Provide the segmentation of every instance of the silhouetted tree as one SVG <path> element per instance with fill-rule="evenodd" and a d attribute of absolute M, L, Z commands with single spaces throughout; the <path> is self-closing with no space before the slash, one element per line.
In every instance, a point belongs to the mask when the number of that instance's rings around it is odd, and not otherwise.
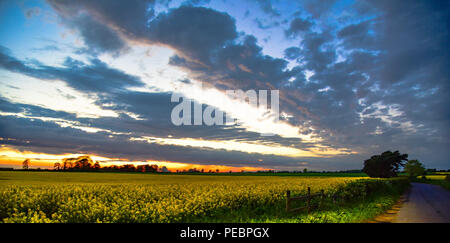
<path fill-rule="evenodd" d="M 147 165 L 140 165 L 136 167 L 136 170 L 140 172 L 151 172 L 151 173 L 159 171 L 158 170 L 158 166 L 156 165 L 151 165 L 145 164 Z"/>
<path fill-rule="evenodd" d="M 26 170 L 30 169 L 29 168 L 30 163 L 30 159 L 25 159 L 22 164 L 22 168 Z"/>
<path fill-rule="evenodd" d="M 67 170 L 87 171 L 96 169 L 95 166 L 94 161 L 88 156 L 80 156 L 76 158 L 64 158 L 59 165 L 59 169 L 66 170 Z M 53 166 L 56 166 L 56 162 L 55 165 Z"/>
<path fill-rule="evenodd" d="M 166 166 L 163 166 L 160 168 L 160 172 L 164 172 L 165 173 L 170 172 L 167 168 Z"/>
<path fill-rule="evenodd" d="M 80 156 L 76 159 L 75 164 L 75 166 L 74 167 L 80 170 L 89 170 L 91 167 L 92 169 L 93 161 L 89 156 Z"/>
<path fill-rule="evenodd" d="M 54 163 L 54 167 L 53 165 L 54 169 L 55 170 L 60 170 L 61 168 L 61 164 L 58 162 Z"/>
<path fill-rule="evenodd" d="M 201 172 L 196 168 L 191 168 L 187 171 L 190 173 L 196 173 Z"/>
<path fill-rule="evenodd" d="M 89 156 L 80 156 L 76 158 L 64 158 L 61 163 L 58 162 L 53 165 L 56 170 L 58 168 L 64 170 L 87 171 L 105 171 L 128 172 L 158 172 L 159 166 L 154 164 L 152 165 L 147 164 L 145 165 L 140 165 L 136 167 L 132 164 L 126 164 L 119 166 L 115 165 L 107 166 L 102 167 L 98 161 L 94 162 Z M 165 167 L 163 167 L 163 172 L 169 172 L 169 170 Z"/>
<path fill-rule="evenodd" d="M 98 161 L 96 161 L 93 166 L 94 170 L 100 170 L 101 168 L 101 167 Z"/>
<path fill-rule="evenodd" d="M 120 166 L 119 169 L 121 171 L 127 172 L 131 172 L 136 171 L 136 169 L 134 165 L 132 164 L 127 164 Z"/>
<path fill-rule="evenodd" d="M 117 165 L 113 165 L 107 168 L 110 170 L 113 171 L 119 171 L 119 167 Z"/>
<path fill-rule="evenodd" d="M 364 161 L 364 167 L 362 171 L 371 177 L 388 178 L 396 176 L 398 171 L 399 167 L 404 165 L 404 161 L 407 161 L 408 154 L 400 154 L 399 151 L 392 152 L 387 150 L 380 155 L 374 155 L 369 159 Z"/>
<path fill-rule="evenodd" d="M 136 171 L 141 172 L 146 172 L 146 170 L 145 165 L 139 165 L 136 167 Z"/>
<path fill-rule="evenodd" d="M 62 161 L 62 169 L 64 170 L 71 169 L 73 166 L 73 162 L 76 161 L 76 158 L 64 158 Z"/>
<path fill-rule="evenodd" d="M 159 167 L 157 166 L 159 165 L 154 164 L 152 165 L 150 165 L 150 170 L 148 171 L 153 172 L 157 172 Z"/>

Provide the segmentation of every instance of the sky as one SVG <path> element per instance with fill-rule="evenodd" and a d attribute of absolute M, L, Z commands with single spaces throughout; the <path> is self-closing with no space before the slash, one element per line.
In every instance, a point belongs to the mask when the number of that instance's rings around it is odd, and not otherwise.
<path fill-rule="evenodd" d="M 0 167 L 19 167 L 24 158 L 31 158 L 32 166 L 46 167 L 63 158 L 86 154 L 92 156 L 104 165 L 126 163 L 157 163 L 170 169 L 197 168 L 228 170 L 338 170 L 361 169 L 364 160 L 388 150 L 407 153 L 410 159 L 418 159 L 428 168 L 450 169 L 450 143 L 448 19 L 449 10 L 448 1 L 330 0 L 315 1 L 239 0 L 168 0 L 137 0 L 17 1 L 1 0 L 0 9 Z M 170 116 L 182 100 L 189 100 L 204 113 L 210 106 L 240 122 L 232 124 L 218 125 L 175 125 Z M 274 119 L 273 112 L 226 95 L 227 90 L 279 90 L 279 119 Z M 178 103 L 172 101 L 174 95 L 181 98 Z"/>

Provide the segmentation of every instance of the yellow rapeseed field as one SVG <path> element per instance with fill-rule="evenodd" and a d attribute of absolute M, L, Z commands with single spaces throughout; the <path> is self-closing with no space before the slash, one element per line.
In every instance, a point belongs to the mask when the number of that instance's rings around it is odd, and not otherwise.
<path fill-rule="evenodd" d="M 310 186 L 313 193 L 322 189 L 330 193 L 340 185 L 361 178 L 353 177 L 304 177 L 288 176 L 284 177 L 270 176 L 241 176 L 175 175 L 101 173 L 10 172 L 0 172 L 0 216 L 3 222 L 137 222 L 186 222 L 193 218 L 207 216 L 211 218 L 218 217 L 232 210 L 255 210 L 273 205 L 283 205 L 286 190 L 291 190 L 293 194 L 302 194 Z"/>

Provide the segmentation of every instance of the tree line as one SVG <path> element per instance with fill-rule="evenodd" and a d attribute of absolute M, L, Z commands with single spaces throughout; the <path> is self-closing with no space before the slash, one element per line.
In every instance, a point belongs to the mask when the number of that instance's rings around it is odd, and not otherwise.
<path fill-rule="evenodd" d="M 369 177 L 388 178 L 398 176 L 400 168 L 403 168 L 405 173 L 407 173 L 409 177 L 414 178 L 418 176 L 424 175 L 428 172 L 435 172 L 440 171 L 435 169 L 427 169 L 417 160 L 408 160 L 408 154 L 402 154 L 398 151 L 386 151 L 379 155 L 375 155 L 364 161 L 364 166 L 362 170 L 339 171 L 347 173 L 358 172 L 365 172 Z M 104 171 L 141 172 L 169 172 L 167 168 L 163 165 L 160 169 L 157 164 L 149 165 L 150 164 L 136 166 L 131 164 L 104 166 L 102 167 L 98 161 L 94 162 L 89 156 L 80 156 L 76 158 L 65 158 L 60 162 L 54 163 L 54 170 L 67 171 Z M 178 173 L 203 173 L 207 172 L 203 169 L 192 168 L 188 170 L 176 171 Z M 30 159 L 25 159 L 22 164 L 22 170 L 29 170 L 30 163 Z M 266 171 L 257 171 L 260 172 L 269 172 L 276 173 L 272 170 Z M 308 173 L 307 169 L 305 168 L 302 173 Z M 215 169 L 215 173 L 219 173 L 219 169 Z M 214 173 L 212 169 L 206 173 Z M 300 171 L 295 171 L 294 173 L 302 172 Z"/>
<path fill-rule="evenodd" d="M 164 172 L 168 171 L 166 167 L 164 166 L 160 168 L 156 164 L 148 165 L 150 164 L 136 166 L 132 164 L 126 164 L 118 166 L 119 165 L 104 166 L 102 167 L 98 161 L 94 161 L 88 156 L 80 156 L 76 158 L 65 158 L 60 162 L 54 163 L 54 170 L 65 171 L 98 171 L 121 172 L 149 172 L 149 173 L 161 171 Z"/>

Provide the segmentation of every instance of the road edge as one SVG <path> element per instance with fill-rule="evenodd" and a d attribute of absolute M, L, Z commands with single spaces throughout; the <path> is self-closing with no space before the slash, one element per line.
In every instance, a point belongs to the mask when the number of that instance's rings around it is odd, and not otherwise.
<path fill-rule="evenodd" d="M 398 213 L 405 202 L 409 200 L 410 190 L 411 192 L 411 185 L 400 197 L 394 205 L 383 213 L 376 216 L 372 219 L 367 221 L 366 223 L 393 223 L 397 217 Z"/>

